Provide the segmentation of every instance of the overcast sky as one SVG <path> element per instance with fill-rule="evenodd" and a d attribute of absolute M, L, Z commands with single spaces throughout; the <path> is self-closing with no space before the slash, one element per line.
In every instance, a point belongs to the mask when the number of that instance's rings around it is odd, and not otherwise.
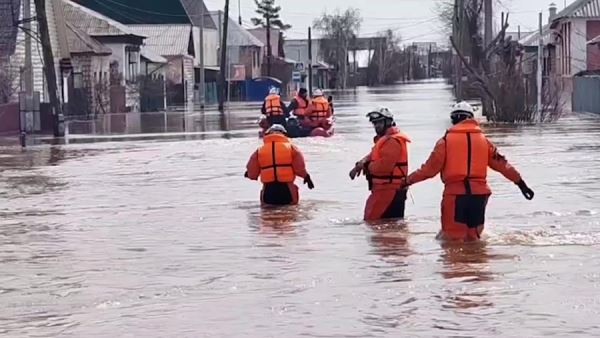
<path fill-rule="evenodd" d="M 291 30 L 286 33 L 289 38 L 305 38 L 307 28 L 323 11 L 332 12 L 337 8 L 344 9 L 348 7 L 354 7 L 359 9 L 363 18 L 362 28 L 360 32 L 361 36 L 373 36 L 379 31 L 389 28 L 393 29 L 401 35 L 404 41 L 434 41 L 443 42 L 447 41 L 441 33 L 440 25 L 434 12 L 435 7 L 438 0 L 276 0 L 276 3 L 282 7 L 281 16 L 283 20 L 293 26 Z M 552 0 L 494 0 L 496 4 L 496 16 L 499 22 L 500 11 L 510 11 L 510 30 L 516 30 L 519 24 L 522 31 L 536 30 L 539 12 L 543 11 L 545 20 L 547 20 L 548 8 Z M 241 4 L 242 19 L 245 24 L 250 25 L 250 20 L 254 15 L 255 4 L 253 0 L 239 0 Z M 223 10 L 224 0 L 205 0 L 210 10 Z M 230 15 L 235 19 L 238 15 L 238 0 L 230 0 Z M 553 0 L 558 4 L 558 11 L 575 0 Z"/>

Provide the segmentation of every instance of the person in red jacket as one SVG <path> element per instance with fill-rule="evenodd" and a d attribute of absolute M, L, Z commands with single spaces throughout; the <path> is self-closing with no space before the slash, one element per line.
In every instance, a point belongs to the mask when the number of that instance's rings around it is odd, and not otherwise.
<path fill-rule="evenodd" d="M 534 197 L 534 193 L 526 184 L 517 170 L 498 151 L 494 144 L 487 139 L 474 117 L 474 111 L 472 106 L 465 102 L 459 102 L 453 108 L 450 116 L 453 125 L 437 143 L 428 160 L 423 164 L 421 168 L 410 174 L 405 184 L 411 185 L 433 177 L 440 173 L 445 187 L 442 200 L 441 213 L 442 228 L 438 238 L 446 240 L 459 241 L 471 241 L 479 239 L 484 228 L 486 207 L 491 191 L 487 183 L 487 167 L 499 172 L 517 185 L 526 199 L 530 200 Z"/>
<path fill-rule="evenodd" d="M 313 189 L 314 185 L 309 174 L 307 173 L 303 154 L 297 147 L 292 144 L 286 135 L 287 131 L 282 125 L 275 124 L 266 131 L 263 140 L 264 144 L 252 154 L 246 166 L 247 170 L 244 176 L 249 179 L 256 180 L 260 177 L 263 187 L 260 198 L 263 205 L 284 205 L 297 204 L 299 200 L 298 188 L 294 183 L 296 176 L 303 178 L 309 189 Z"/>
<path fill-rule="evenodd" d="M 404 214 L 407 191 L 405 182 L 408 171 L 408 149 L 407 145 L 410 141 L 409 137 L 397 128 L 392 115 L 388 108 L 382 107 L 367 114 L 368 119 L 374 126 L 376 133 L 374 140 L 375 144 L 370 153 L 357 163 L 350 173 L 350 178 L 353 179 L 364 172 L 369 182 L 370 195 L 366 203 L 364 214 L 364 219 L 369 221 L 387 218 L 403 218 Z"/>

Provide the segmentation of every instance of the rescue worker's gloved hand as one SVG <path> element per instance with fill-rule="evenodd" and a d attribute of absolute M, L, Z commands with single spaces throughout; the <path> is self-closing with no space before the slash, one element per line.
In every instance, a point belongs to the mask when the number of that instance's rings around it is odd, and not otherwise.
<path fill-rule="evenodd" d="M 533 190 L 529 188 L 525 182 L 521 179 L 517 184 L 517 185 L 526 199 L 528 200 L 532 200 L 534 198 L 534 194 Z"/>
<path fill-rule="evenodd" d="M 368 162 L 365 162 L 361 160 L 361 161 L 356 162 L 355 167 L 350 171 L 349 175 L 352 180 L 361 175 L 361 174 L 365 169 L 368 165 Z"/>
<path fill-rule="evenodd" d="M 308 188 L 312 190 L 313 188 L 314 190 L 314 184 L 310 176 L 310 175 L 307 174 L 304 179 L 304 184 L 307 184 Z"/>

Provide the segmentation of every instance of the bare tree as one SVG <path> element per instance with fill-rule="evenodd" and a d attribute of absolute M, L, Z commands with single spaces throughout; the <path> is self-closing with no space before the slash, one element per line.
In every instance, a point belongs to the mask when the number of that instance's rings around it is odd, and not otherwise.
<path fill-rule="evenodd" d="M 16 70 L 14 66 L 10 62 L 8 59 L 2 58 L 0 61 L 0 104 L 7 103 L 13 98 L 14 94 L 18 91 L 19 85 L 18 79 L 20 78 L 23 71 L 22 69 Z"/>
<path fill-rule="evenodd" d="M 359 9 L 349 8 L 342 13 L 337 9 L 334 14 L 323 13 L 321 17 L 315 20 L 313 24 L 314 28 L 322 33 L 326 41 L 323 47 L 325 55 L 325 61 L 336 65 L 337 76 L 336 87 L 343 89 L 347 87 L 348 69 L 348 52 L 351 43 L 357 36 L 362 20 Z"/>
<path fill-rule="evenodd" d="M 481 35 L 481 11 L 483 7 L 483 0 L 466 0 L 463 10 L 462 16 L 464 20 L 460 29 L 467 30 L 462 34 L 468 38 L 468 45 L 462 44 L 463 48 L 458 44 L 456 36 L 451 37 L 451 43 L 469 74 L 472 81 L 472 85 L 481 99 L 487 119 L 493 122 L 532 122 L 537 121 L 541 118 L 546 121 L 558 118 L 562 112 L 562 103 L 557 99 L 560 95 L 559 86 L 553 86 L 548 80 L 544 89 L 546 99 L 542 108 L 553 110 L 544 112 L 542 117 L 536 116 L 536 103 L 531 103 L 527 96 L 528 89 L 524 83 L 525 76 L 522 72 L 520 65 L 524 61 L 518 59 L 522 52 L 522 47 L 510 37 L 506 37 L 509 15 L 506 15 L 501 24 L 501 29 L 494 39 L 486 46 Z M 464 55 L 468 53 L 469 59 Z"/>

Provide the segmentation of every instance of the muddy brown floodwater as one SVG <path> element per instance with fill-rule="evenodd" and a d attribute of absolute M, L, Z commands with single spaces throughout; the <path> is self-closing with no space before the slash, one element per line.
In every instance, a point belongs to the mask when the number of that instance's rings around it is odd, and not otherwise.
<path fill-rule="evenodd" d="M 364 115 L 366 110 L 383 103 L 397 112 L 397 124 L 414 139 L 410 149 L 411 171 L 421 164 L 449 124 L 448 112 L 453 96 L 443 82 L 426 82 L 375 89 L 362 89 L 336 98 L 337 130 L 335 137 L 293 140 L 304 152 L 317 189 L 301 188 L 301 205 L 277 210 L 261 210 L 258 201 L 259 184 L 243 179 L 245 161 L 259 143 L 252 113 L 232 113 L 229 131 L 190 136 L 32 146 L 25 152 L 11 145 L 0 148 L 0 335 L 8 337 L 310 337 L 454 336 L 559 337 L 600 335 L 600 118 L 593 115 L 573 115 L 551 125 L 516 127 L 485 127 L 489 136 L 520 171 L 537 195 L 533 201 L 525 201 L 517 187 L 493 172 L 490 178 L 494 193 L 489 205 L 485 242 L 475 245 L 449 248 L 436 241 L 442 184 L 436 179 L 411 188 L 414 203 L 408 200 L 406 221 L 370 227 L 361 221 L 367 190 L 364 180 L 350 181 L 346 175 L 355 161 L 370 149 L 373 132 Z"/>

